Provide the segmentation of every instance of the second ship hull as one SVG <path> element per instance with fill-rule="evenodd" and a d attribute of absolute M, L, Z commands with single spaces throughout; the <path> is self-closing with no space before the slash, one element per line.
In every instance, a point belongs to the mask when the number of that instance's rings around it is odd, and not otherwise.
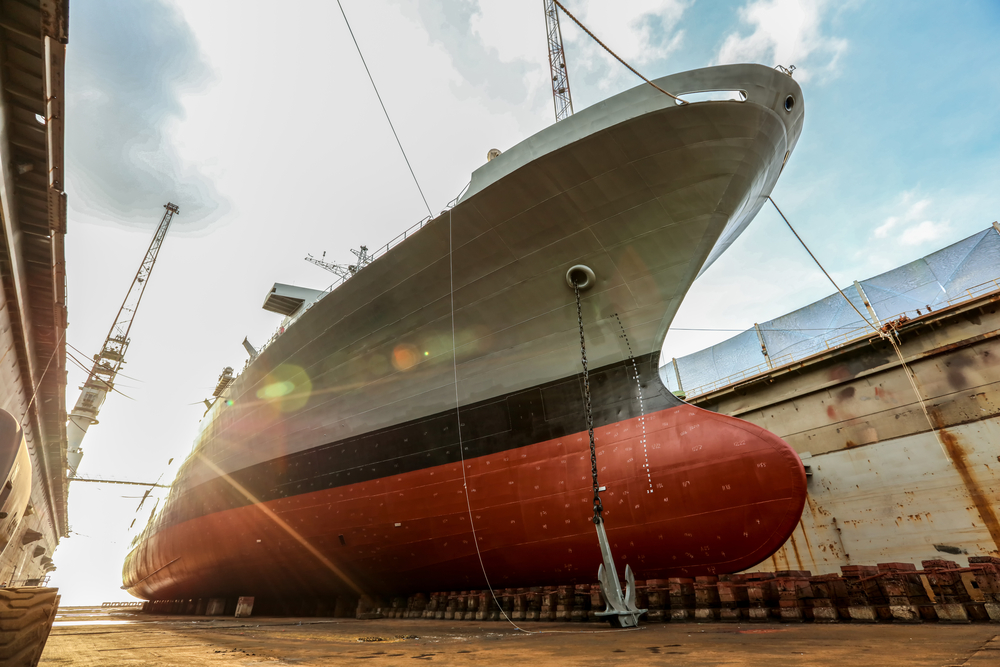
<path fill-rule="evenodd" d="M 207 417 L 193 453 L 182 469 L 163 510 L 150 522 L 125 564 L 125 588 L 139 597 L 154 599 L 235 595 L 284 596 L 591 582 L 600 558 L 591 516 L 590 457 L 584 418 L 575 297 L 564 276 L 575 263 L 592 267 L 597 283 L 584 293 L 583 313 L 593 385 L 598 465 L 610 541 L 623 568 L 626 561 L 644 578 L 729 572 L 752 566 L 778 549 L 798 522 L 805 496 L 805 477 L 798 457 L 781 439 L 755 426 L 685 405 L 661 385 L 657 350 L 690 282 L 745 228 L 769 194 L 801 130 L 801 93 L 790 77 L 760 66 L 726 66 L 676 75 L 657 82 L 671 91 L 743 90 L 747 100 L 680 105 L 649 87 L 633 89 L 543 131 L 478 170 L 462 202 L 315 303 L 249 365 Z"/>

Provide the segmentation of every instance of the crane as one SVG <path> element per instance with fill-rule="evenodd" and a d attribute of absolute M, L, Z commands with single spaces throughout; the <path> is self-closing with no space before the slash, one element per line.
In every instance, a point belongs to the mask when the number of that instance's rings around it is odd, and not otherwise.
<path fill-rule="evenodd" d="M 153 238 L 99 353 L 94 356 L 94 364 L 81 389 L 81 393 L 73 409 L 68 416 L 67 433 L 67 457 L 70 479 L 75 478 L 83 453 L 80 445 L 90 426 L 98 423 L 97 417 L 108 393 L 114 389 L 114 381 L 124 362 L 124 357 L 130 342 L 129 334 L 133 321 L 172 218 L 180 209 L 172 203 L 166 203 L 165 211 Z"/>
<path fill-rule="evenodd" d="M 325 250 L 321 258 L 316 258 L 309 254 L 305 260 L 329 271 L 340 277 L 341 279 L 346 280 L 356 274 L 358 271 L 371 262 L 372 258 L 368 253 L 367 246 L 362 245 L 359 250 L 350 249 L 357 259 L 357 263 L 352 265 L 343 265 L 325 261 L 326 254 Z"/>
<path fill-rule="evenodd" d="M 573 106 L 559 20 L 557 3 L 553 0 L 543 0 L 546 26 L 549 59 L 555 114 L 557 122 L 573 114 Z"/>

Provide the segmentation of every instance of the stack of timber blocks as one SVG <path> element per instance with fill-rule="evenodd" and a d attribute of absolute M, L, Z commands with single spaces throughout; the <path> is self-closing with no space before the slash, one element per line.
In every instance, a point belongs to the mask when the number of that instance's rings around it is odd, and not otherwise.
<path fill-rule="evenodd" d="M 974 576 L 977 588 L 983 596 L 983 608 L 988 618 L 994 622 L 1000 622 L 1000 558 L 989 556 L 969 557 L 970 569 L 974 570 Z"/>
<path fill-rule="evenodd" d="M 636 605 L 647 610 L 642 622 L 752 622 L 953 623 L 987 622 L 1000 623 L 1000 556 L 971 556 L 967 568 L 953 561 L 937 559 L 921 561 L 922 569 L 913 564 L 898 562 L 841 566 L 841 574 L 812 575 L 809 571 L 790 570 L 636 581 Z M 420 593 L 406 597 L 385 598 L 371 595 L 281 600 L 258 600 L 255 605 L 252 598 L 214 598 L 148 601 L 142 604 L 142 613 L 211 616 L 240 614 L 350 617 L 369 619 L 434 619 L 454 621 L 512 621 L 516 623 L 606 621 L 596 614 L 607 609 L 599 584 Z"/>

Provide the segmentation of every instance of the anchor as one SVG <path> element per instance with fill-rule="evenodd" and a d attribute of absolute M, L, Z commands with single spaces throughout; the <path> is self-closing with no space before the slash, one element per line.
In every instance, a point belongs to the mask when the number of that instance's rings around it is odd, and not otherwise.
<path fill-rule="evenodd" d="M 602 519 L 598 522 L 595 518 L 598 539 L 602 554 L 603 563 L 598 567 L 598 579 L 606 604 L 606 610 L 595 614 L 599 617 L 603 617 L 614 627 L 628 628 L 638 626 L 639 617 L 648 610 L 637 608 L 635 582 L 630 566 L 626 565 L 625 575 L 626 579 L 626 589 L 623 595 Z"/>
<path fill-rule="evenodd" d="M 580 291 L 591 287 L 596 281 L 594 272 L 588 266 L 576 265 L 567 271 L 566 280 L 575 292 L 580 336 L 586 419 L 588 428 L 591 457 L 594 498 L 593 517 L 603 560 L 598 569 L 598 579 L 606 605 L 606 610 L 595 614 L 606 619 L 612 627 L 626 628 L 638 626 L 639 617 L 648 610 L 637 608 L 635 582 L 630 566 L 626 565 L 626 588 L 623 596 L 602 516 L 603 505 L 599 493 L 603 488 L 598 485 L 598 477 L 588 365 L 584 335 Z"/>

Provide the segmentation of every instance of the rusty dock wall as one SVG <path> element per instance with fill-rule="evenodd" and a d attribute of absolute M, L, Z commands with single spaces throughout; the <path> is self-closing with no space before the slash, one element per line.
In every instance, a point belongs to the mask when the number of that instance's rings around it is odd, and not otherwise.
<path fill-rule="evenodd" d="M 873 335 L 689 399 L 692 404 L 753 422 L 783 437 L 802 457 L 809 475 L 807 504 L 795 533 L 777 553 L 756 569 L 793 570 L 832 573 L 846 565 L 951 558 L 965 565 L 969 556 L 1000 554 L 1000 290 L 896 324 L 897 343 L 912 377 L 912 384 L 890 342 Z"/>

